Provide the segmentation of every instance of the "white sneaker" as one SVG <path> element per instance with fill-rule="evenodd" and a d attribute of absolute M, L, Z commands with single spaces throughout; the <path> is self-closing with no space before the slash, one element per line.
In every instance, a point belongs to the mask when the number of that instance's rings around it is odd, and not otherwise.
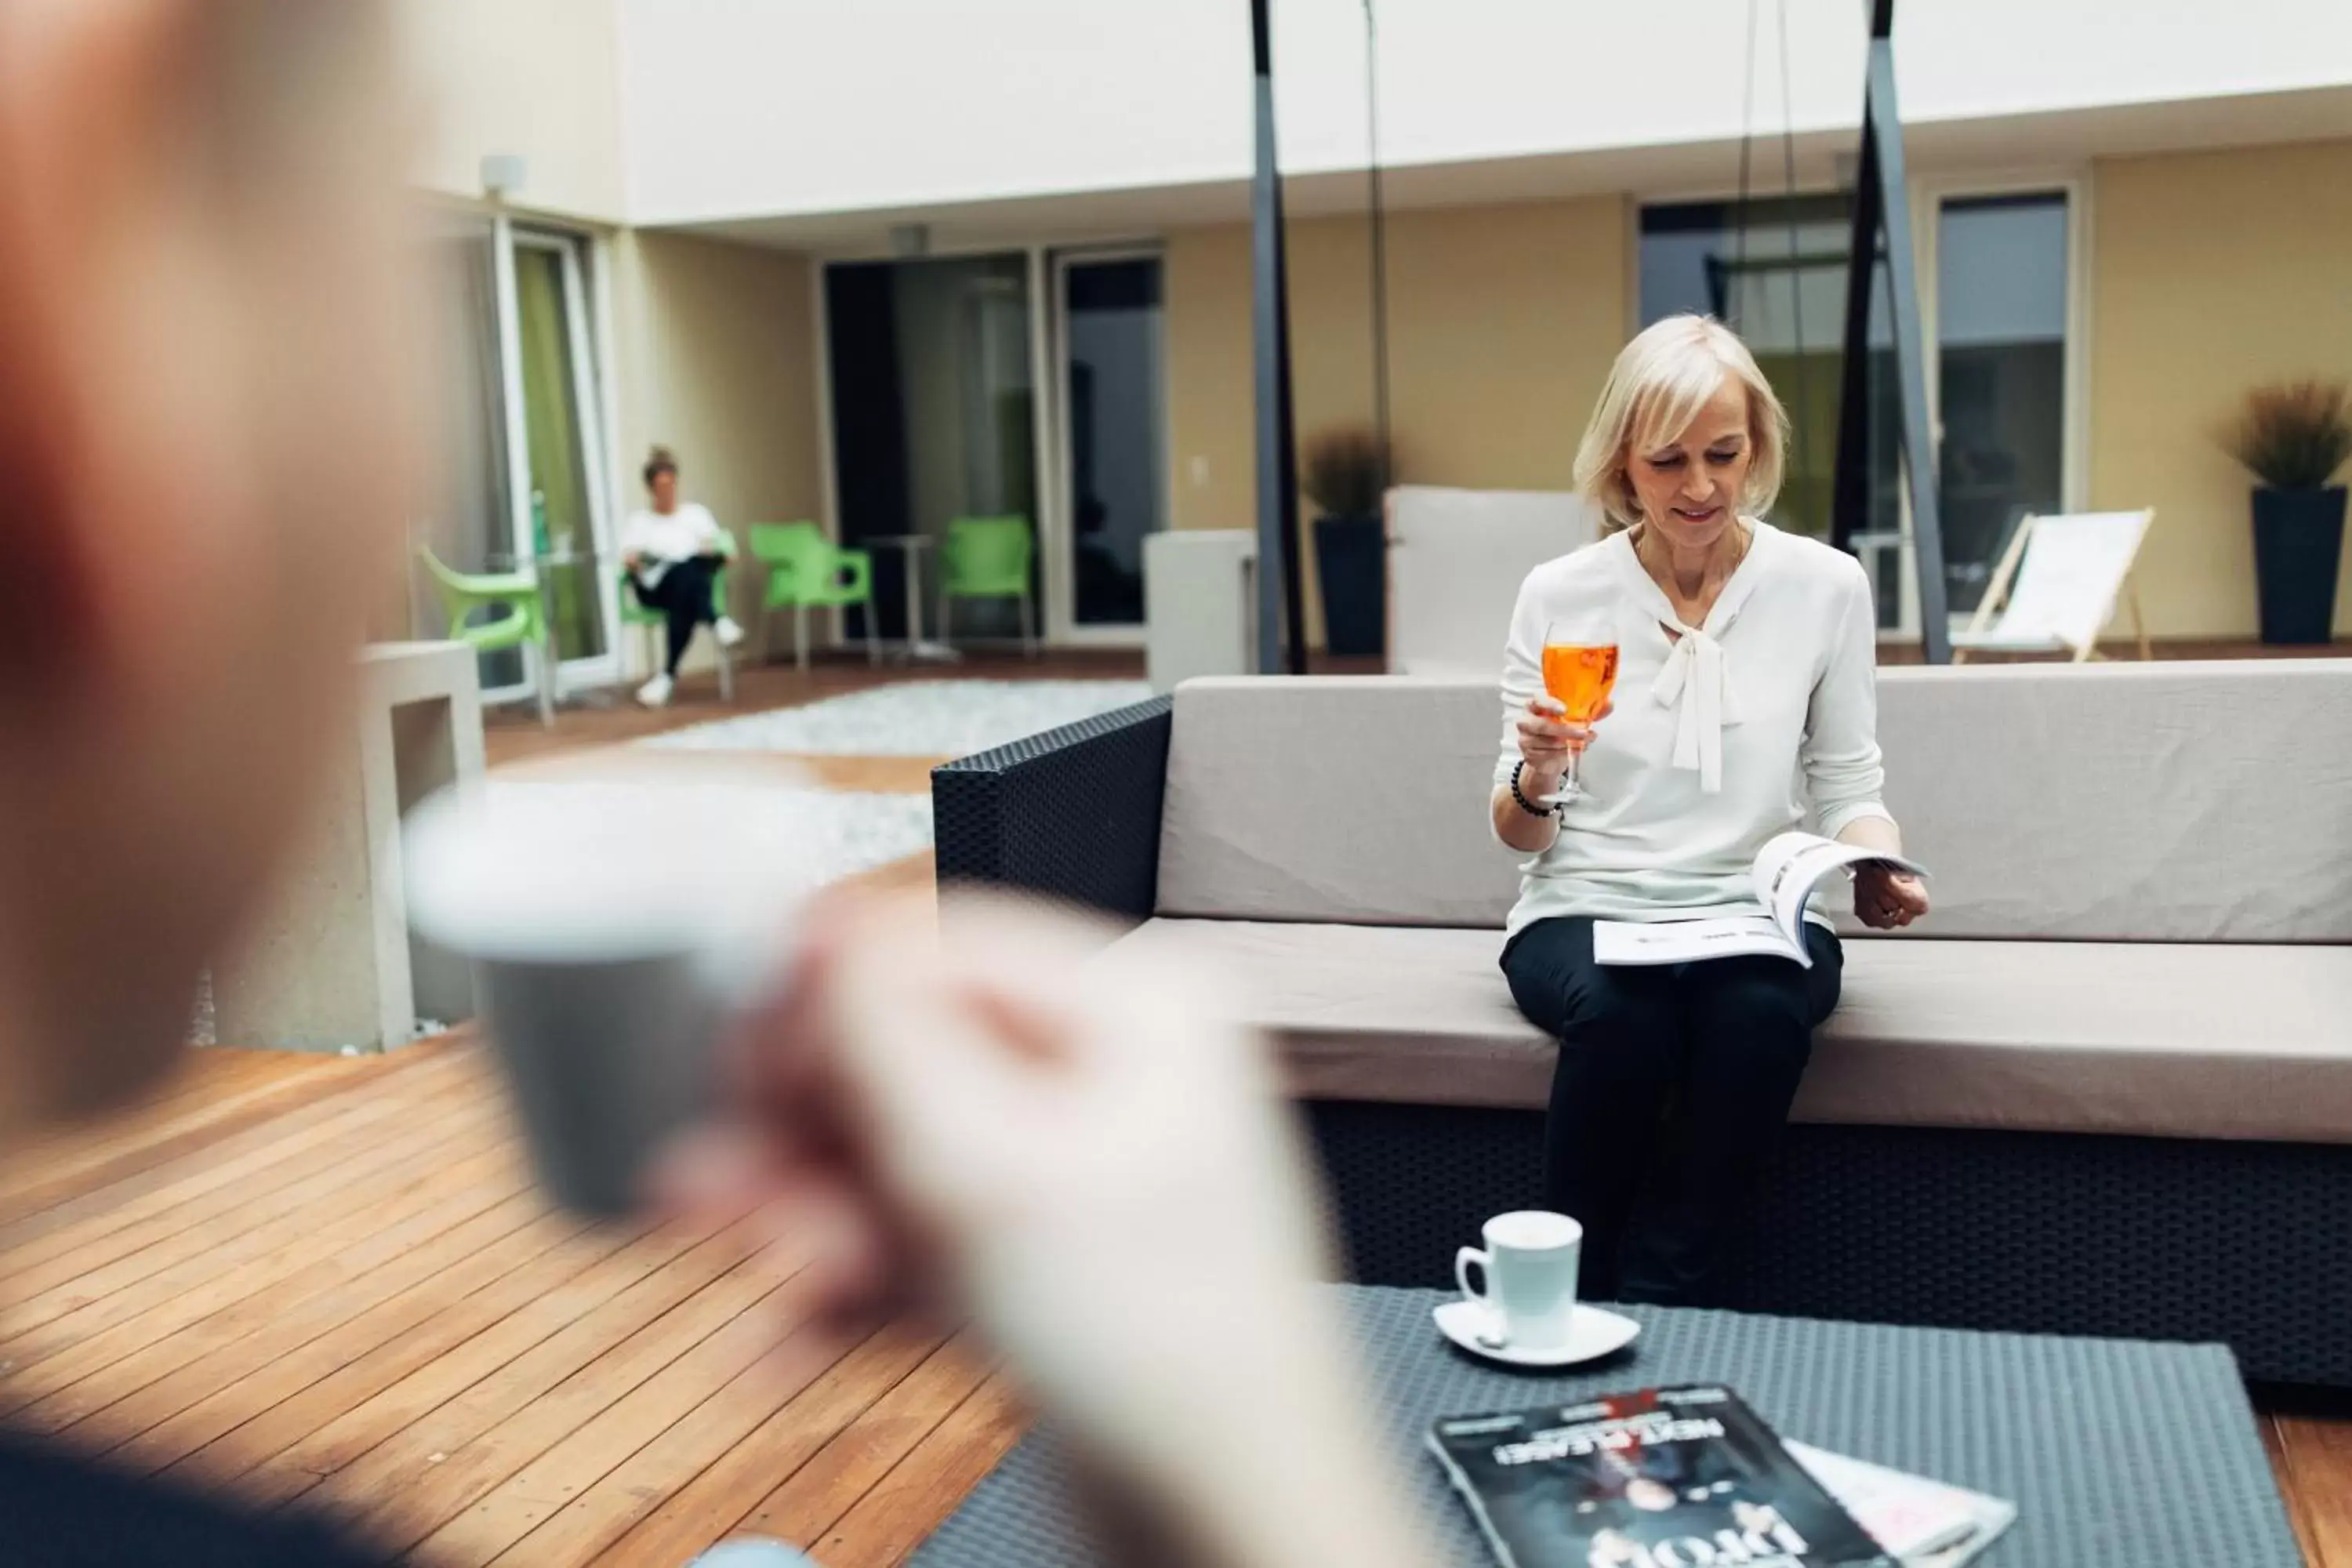
<path fill-rule="evenodd" d="M 656 675 L 638 689 L 635 695 L 637 702 L 647 708 L 656 709 L 666 706 L 671 696 L 674 685 L 673 678 L 666 673 Z"/>
<path fill-rule="evenodd" d="M 730 617 L 722 616 L 713 623 L 713 630 L 719 644 L 725 648 L 733 649 L 746 638 L 744 629 Z"/>

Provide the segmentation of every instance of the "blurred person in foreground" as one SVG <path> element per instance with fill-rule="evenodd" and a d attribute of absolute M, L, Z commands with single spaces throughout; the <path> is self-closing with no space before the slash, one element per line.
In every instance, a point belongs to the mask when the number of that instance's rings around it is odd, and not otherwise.
<path fill-rule="evenodd" d="M 155 1080 L 181 1048 L 194 983 L 291 847 L 341 726 L 369 591 L 396 571 L 409 459 L 405 291 L 399 110 L 374 66 L 391 52 L 376 6 L 307 0 L 0 0 L 0 534 L 12 561 L 0 591 L 0 1152 L 52 1120 L 116 1106 Z M 1109 1507 L 1166 1561 L 1240 1565 L 1423 1561 L 1364 1421 L 1330 1302 L 1305 1287 L 1319 1259 L 1300 1163 L 1255 1042 L 1205 1013 L 1198 982 L 1143 966 L 1076 968 L 1086 941 L 1042 916 L 1006 912 L 967 951 L 909 942 L 904 915 L 849 910 L 824 929 L 797 965 L 786 1002 L 742 1041 L 732 1121 L 677 1160 L 672 1177 L 695 1202 L 763 1205 L 819 1257 L 817 1306 L 849 1315 L 919 1294 L 980 1318 L 1086 1458 Z M 233 1503 L 0 1436 L 0 1559 L 53 1563 L 361 1563 L 382 1559 L 299 1510 L 247 1516 Z"/>

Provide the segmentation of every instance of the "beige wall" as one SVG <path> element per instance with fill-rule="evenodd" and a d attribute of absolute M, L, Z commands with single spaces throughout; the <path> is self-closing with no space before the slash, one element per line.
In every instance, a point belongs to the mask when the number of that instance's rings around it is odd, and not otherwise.
<path fill-rule="evenodd" d="M 1388 250 L 1391 413 L 1400 475 L 1405 481 L 1500 489 L 1566 489 L 1574 444 L 1629 323 L 1629 204 L 1612 196 L 1572 202 L 1412 211 L 1389 217 Z M 1176 527 L 1249 528 L 1255 516 L 1249 230 L 1235 226 L 1172 232 L 1167 245 L 1169 395 Z M 1288 248 L 1296 429 L 1301 445 L 1333 425 L 1372 419 L 1369 233 L 1363 217 L 1300 220 L 1291 226 Z M 1309 632 L 1320 637 L 1309 569 Z"/>
<path fill-rule="evenodd" d="M 2265 379 L 2304 375 L 2352 376 L 2352 140 L 2290 146 L 2104 161 L 2094 170 L 2091 294 L 2091 502 L 2097 508 L 2154 506 L 2157 519 L 2141 557 L 2140 593 L 2153 629 L 2162 636 L 2252 636 L 2256 619 L 2248 502 L 2251 479 L 2213 445 L 2209 434 L 2247 388 Z M 2339 584 L 2337 628 L 2352 630 L 2352 588 Z"/>
<path fill-rule="evenodd" d="M 394 12 L 416 104 L 417 135 L 410 178 L 424 188 L 470 197 L 480 196 L 479 160 L 490 154 L 520 154 L 529 160 L 527 182 L 516 205 L 533 211 L 618 223 L 625 214 L 626 183 L 621 127 L 616 10 L 613 0 L 394 0 Z"/>
<path fill-rule="evenodd" d="M 651 444 L 672 447 L 681 462 L 685 494 L 708 505 L 742 544 L 751 521 L 817 520 L 823 510 L 809 262 L 801 255 L 676 235 L 624 230 L 614 242 L 617 384 L 624 497 L 634 507 L 641 498 L 636 474 Z M 757 591 L 751 571 L 733 574 L 736 613 L 750 627 Z"/>

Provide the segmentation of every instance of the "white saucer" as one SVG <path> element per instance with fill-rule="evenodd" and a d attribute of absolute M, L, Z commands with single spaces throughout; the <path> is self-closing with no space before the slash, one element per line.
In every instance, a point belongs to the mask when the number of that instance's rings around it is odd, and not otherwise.
<path fill-rule="evenodd" d="M 1575 1364 L 1606 1356 L 1631 1342 L 1640 1333 L 1641 1324 L 1629 1318 L 1581 1303 L 1576 1307 L 1570 1341 L 1563 1346 L 1540 1350 L 1516 1347 L 1480 1337 L 1496 1329 L 1495 1315 L 1478 1303 L 1458 1298 L 1434 1308 L 1433 1318 L 1439 1331 L 1462 1349 L 1482 1357 L 1520 1366 L 1551 1368 Z"/>

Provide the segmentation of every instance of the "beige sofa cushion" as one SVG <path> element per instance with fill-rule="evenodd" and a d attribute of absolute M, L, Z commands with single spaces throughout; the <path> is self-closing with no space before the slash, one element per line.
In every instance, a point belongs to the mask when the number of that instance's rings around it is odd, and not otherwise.
<path fill-rule="evenodd" d="M 2147 665 L 1971 667 L 1882 671 L 1880 727 L 1888 775 L 1885 796 L 1914 853 L 1935 871 L 1936 911 L 1917 939 L 2059 937 L 2081 941 L 2352 942 L 2352 660 L 2247 661 Z M 1160 848 L 1159 912 L 1173 916 L 1499 928 L 1517 893 L 1517 855 L 1493 841 L 1486 810 L 1501 724 L 1494 682 L 1397 678 L 1247 679 L 1190 681 L 1177 690 Z"/>
<path fill-rule="evenodd" d="M 1887 768 L 1886 804 L 1906 830 L 1907 847 L 1935 871 L 1936 914 L 1919 931 L 1931 938 L 2048 936 L 2088 941 L 2352 942 L 2352 659 L 2079 666 L 2041 664 L 1882 670 L 1879 733 Z"/>
<path fill-rule="evenodd" d="M 1177 689 L 1161 826 L 1157 910 L 1164 914 L 1499 929 L 1517 892 L 1517 857 L 1495 840 L 1485 812 L 1500 728 L 1496 683 L 1397 677 L 1195 679 Z"/>
<path fill-rule="evenodd" d="M 1799 1121 L 2352 1143 L 2352 950 L 2341 947 L 1905 941 L 1850 942 L 1843 1006 L 1822 1030 L 1794 1112 Z M 1278 1038 L 1295 1092 L 1304 1097 L 1540 1109 L 1548 1099 L 1554 1044 L 1517 1014 L 1497 966 L 1501 932 L 1158 919 L 1121 939 L 1138 946 L 1172 945 L 1204 956 L 1240 983 L 1248 1017 Z"/>

